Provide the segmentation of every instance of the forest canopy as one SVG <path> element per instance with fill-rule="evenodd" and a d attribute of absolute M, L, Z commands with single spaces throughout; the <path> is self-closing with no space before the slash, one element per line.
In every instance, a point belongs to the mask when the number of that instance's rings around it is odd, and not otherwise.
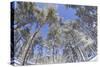
<path fill-rule="evenodd" d="M 13 15 L 13 21 L 11 21 L 12 26 L 11 30 L 15 31 L 14 32 L 14 39 L 11 44 L 12 48 L 11 46 L 12 53 L 11 51 L 11 64 L 18 65 L 38 64 L 57 63 L 77 62 L 80 62 L 89 61 L 97 55 L 97 7 L 95 6 L 76 5 L 60 4 L 48 3 L 44 3 L 26 2 L 20 2 L 16 1 L 11 3 L 11 15 Z"/>

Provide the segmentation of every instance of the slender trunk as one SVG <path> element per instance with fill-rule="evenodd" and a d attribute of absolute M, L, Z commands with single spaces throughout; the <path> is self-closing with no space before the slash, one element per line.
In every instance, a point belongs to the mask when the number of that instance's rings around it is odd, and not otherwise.
<path fill-rule="evenodd" d="M 57 56 L 59 55 L 57 55 L 58 51 L 57 53 L 58 49 L 57 48 L 59 47 L 56 46 L 56 62 L 60 62 L 58 61 L 57 60 L 58 60 Z"/>
<path fill-rule="evenodd" d="M 15 45 L 19 42 L 22 37 L 21 35 L 17 40 L 18 41 L 14 42 Z M 20 31 L 20 29 L 15 30 L 19 33 Z"/>
<path fill-rule="evenodd" d="M 20 35 L 19 39 L 13 44 L 17 45 L 17 44 L 21 39 L 22 37 Z"/>
<path fill-rule="evenodd" d="M 39 31 L 41 29 L 38 29 L 35 33 L 31 35 L 28 41 L 24 50 L 23 49 L 22 57 L 22 61 L 23 59 L 22 65 L 24 65 L 25 61 L 29 48 L 31 45 L 32 40 L 36 35 Z"/>
<path fill-rule="evenodd" d="M 32 45 L 30 45 L 30 46 L 25 59 L 23 60 L 25 61 L 24 64 L 27 63 L 27 60 L 30 59 L 32 52 Z"/>
<path fill-rule="evenodd" d="M 25 48 L 22 50 L 23 52 L 22 52 L 22 65 L 24 65 L 25 64 L 25 60 L 28 53 L 30 47 L 32 45 L 31 43 L 32 43 L 32 40 L 34 41 L 35 38 L 36 38 L 37 33 L 39 32 L 42 26 L 45 24 L 41 25 L 41 27 L 37 29 L 35 33 L 34 33 L 30 36 L 30 38 L 29 38 Z M 34 42 L 33 43 L 34 43 Z"/>
<path fill-rule="evenodd" d="M 85 58 L 81 49 L 80 48 L 79 46 L 78 49 L 82 57 L 82 60 L 85 61 Z"/>
<path fill-rule="evenodd" d="M 54 61 L 54 45 L 53 47 L 53 63 Z"/>

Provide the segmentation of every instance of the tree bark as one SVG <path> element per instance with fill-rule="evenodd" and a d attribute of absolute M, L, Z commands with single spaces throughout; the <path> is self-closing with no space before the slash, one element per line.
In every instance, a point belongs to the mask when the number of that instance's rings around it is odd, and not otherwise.
<path fill-rule="evenodd" d="M 42 25 L 41 26 L 41 27 L 36 30 L 36 32 L 32 34 L 28 40 L 28 41 L 25 48 L 21 51 L 24 51 L 22 53 L 22 57 L 21 55 L 22 59 L 22 65 L 26 64 L 25 63 L 25 60 L 27 56 L 29 49 L 32 44 L 31 45 L 32 41 L 34 41 L 34 39 L 35 39 L 37 34 L 40 30 L 41 28 L 44 24 Z M 34 43 L 34 42 L 33 42 L 33 43 Z"/>
<path fill-rule="evenodd" d="M 81 49 L 80 48 L 79 46 L 78 49 L 80 53 L 80 55 L 81 55 L 83 60 L 81 61 L 85 61 L 85 58 Z"/>

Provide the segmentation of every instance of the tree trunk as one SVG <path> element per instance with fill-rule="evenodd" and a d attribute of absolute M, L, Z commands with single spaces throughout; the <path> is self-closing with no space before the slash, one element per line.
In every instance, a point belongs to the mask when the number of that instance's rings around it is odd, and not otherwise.
<path fill-rule="evenodd" d="M 85 58 L 81 49 L 80 48 L 79 46 L 78 49 L 80 53 L 80 55 L 81 55 L 83 60 L 81 61 L 85 61 Z"/>
<path fill-rule="evenodd" d="M 28 41 L 25 47 L 22 51 L 22 57 L 21 55 L 22 59 L 22 65 L 26 64 L 25 63 L 25 60 L 27 56 L 29 49 L 32 44 L 31 45 L 32 41 L 34 41 L 35 37 L 36 39 L 37 34 L 40 30 L 41 28 L 44 24 L 42 25 L 41 26 L 41 27 L 36 30 L 36 32 L 32 34 L 28 40 Z M 35 42 L 33 42 L 33 43 L 34 43 Z"/>
<path fill-rule="evenodd" d="M 54 61 L 54 44 L 53 46 L 53 63 Z"/>

